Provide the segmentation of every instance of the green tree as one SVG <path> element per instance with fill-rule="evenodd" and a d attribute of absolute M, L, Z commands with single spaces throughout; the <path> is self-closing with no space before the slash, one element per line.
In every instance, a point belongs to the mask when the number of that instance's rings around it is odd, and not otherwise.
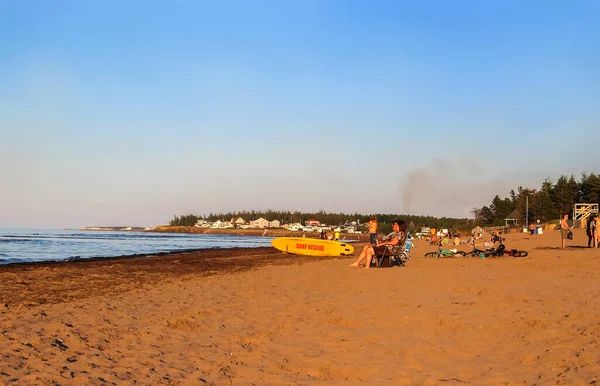
<path fill-rule="evenodd" d="M 566 176 L 562 175 L 558 178 L 551 195 L 556 208 L 559 212 L 559 216 L 570 213 L 574 203 L 575 199 L 573 196 L 569 182 Z"/>
<path fill-rule="evenodd" d="M 580 181 L 581 202 L 588 203 L 600 203 L 600 177 L 592 172 L 589 176 L 584 173 Z"/>
<path fill-rule="evenodd" d="M 552 199 L 553 182 L 548 178 L 542 183 L 541 190 L 537 193 L 535 202 L 533 208 L 532 215 L 536 220 L 538 219 L 543 222 L 558 218 L 559 214 Z"/>
<path fill-rule="evenodd" d="M 514 205 L 510 198 L 501 199 L 497 194 L 492 201 L 490 208 L 493 214 L 493 223 L 496 225 L 503 225 L 505 219 L 514 209 Z"/>

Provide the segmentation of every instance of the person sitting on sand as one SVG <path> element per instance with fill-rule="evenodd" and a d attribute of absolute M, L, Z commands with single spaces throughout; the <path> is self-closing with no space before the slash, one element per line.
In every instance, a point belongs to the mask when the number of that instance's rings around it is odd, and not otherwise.
<path fill-rule="evenodd" d="M 494 245 L 497 242 L 501 243 L 502 241 L 502 239 L 499 234 L 497 230 L 494 230 L 491 236 L 491 240 L 490 240 Z"/>
<path fill-rule="evenodd" d="M 386 249 L 397 245 L 402 242 L 404 242 L 407 229 L 406 223 L 402 220 L 394 220 L 392 224 L 392 232 L 383 239 L 383 241 L 376 245 L 372 244 L 366 244 L 355 262 L 350 265 L 350 267 L 358 267 L 361 262 L 366 259 L 366 263 L 365 268 L 370 268 L 371 263 L 375 255 L 383 253 Z"/>

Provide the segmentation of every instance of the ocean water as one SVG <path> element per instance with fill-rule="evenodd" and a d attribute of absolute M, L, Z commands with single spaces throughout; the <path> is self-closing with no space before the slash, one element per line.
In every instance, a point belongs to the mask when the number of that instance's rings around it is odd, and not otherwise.
<path fill-rule="evenodd" d="M 128 232 L 61 230 L 18 229 L 0 229 L 0 264 L 48 261 L 59 261 L 97 257 L 111 257 L 127 255 L 166 252 L 195 249 L 250 247 L 257 247 L 270 246 L 272 237 L 223 235 L 187 234 L 173 234 L 145 232 Z"/>

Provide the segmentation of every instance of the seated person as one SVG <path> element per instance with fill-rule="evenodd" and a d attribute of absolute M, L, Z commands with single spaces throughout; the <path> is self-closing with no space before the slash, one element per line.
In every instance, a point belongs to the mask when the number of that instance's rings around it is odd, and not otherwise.
<path fill-rule="evenodd" d="M 392 224 L 393 232 L 386 236 L 383 241 L 376 245 L 372 244 L 366 244 L 355 262 L 350 265 L 350 267 L 358 267 L 361 262 L 366 259 L 366 263 L 365 268 L 370 268 L 371 263 L 375 255 L 382 254 L 387 249 L 397 245 L 405 240 L 405 237 L 407 226 L 405 222 L 401 220 L 394 220 Z"/>
<path fill-rule="evenodd" d="M 494 230 L 492 234 L 490 242 L 491 241 L 492 243 L 501 242 L 502 240 L 502 239 L 499 234 L 498 231 Z"/>

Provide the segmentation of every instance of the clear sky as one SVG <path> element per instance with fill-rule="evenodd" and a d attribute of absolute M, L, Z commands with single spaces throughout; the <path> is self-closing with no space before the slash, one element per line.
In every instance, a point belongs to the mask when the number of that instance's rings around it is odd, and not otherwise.
<path fill-rule="evenodd" d="M 150 226 L 167 223 L 175 215 L 258 209 L 372 213 L 383 212 L 467 217 L 471 208 L 489 204 L 496 193 L 503 197 L 520 185 L 538 189 L 545 177 L 600 171 L 600 1 L 446 0 L 383 1 L 371 0 L 234 0 L 0 0 L 0 227 L 76 227 L 96 225 Z"/>

